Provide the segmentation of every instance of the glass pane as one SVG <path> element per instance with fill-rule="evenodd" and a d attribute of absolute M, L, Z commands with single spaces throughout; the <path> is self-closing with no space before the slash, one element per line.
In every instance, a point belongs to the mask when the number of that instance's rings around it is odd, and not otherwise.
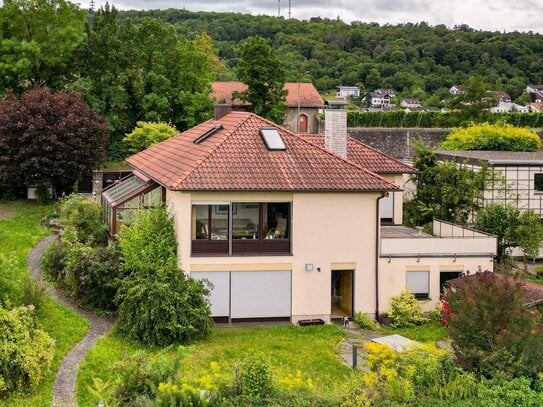
<path fill-rule="evenodd" d="M 192 216 L 193 224 L 193 228 L 192 239 L 208 239 L 210 227 L 209 226 L 209 205 L 193 205 Z"/>
<path fill-rule="evenodd" d="M 284 143 L 277 129 L 273 128 L 261 128 L 260 131 L 261 135 L 264 140 L 266 145 L 269 150 L 285 150 L 286 148 Z"/>
<path fill-rule="evenodd" d="M 543 192 L 543 174 L 534 174 L 534 190 L 539 192 Z"/>
<path fill-rule="evenodd" d="M 290 203 L 268 203 L 264 205 L 264 233 L 265 239 L 289 239 L 289 212 Z"/>
<path fill-rule="evenodd" d="M 259 209 L 260 205 L 257 203 L 233 203 L 233 230 L 232 234 L 233 239 L 249 239 L 254 240 L 259 239 Z"/>
<path fill-rule="evenodd" d="M 212 218 L 211 239 L 214 240 L 228 240 L 228 221 L 229 205 L 211 205 L 211 220 Z"/>

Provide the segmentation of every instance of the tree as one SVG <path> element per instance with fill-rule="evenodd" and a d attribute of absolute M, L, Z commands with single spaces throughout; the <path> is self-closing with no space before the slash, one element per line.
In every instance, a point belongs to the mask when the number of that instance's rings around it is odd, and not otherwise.
<path fill-rule="evenodd" d="M 123 141 L 130 146 L 128 150 L 132 153 L 136 153 L 168 139 L 179 133 L 174 127 L 166 123 L 138 122 L 136 128 L 130 133 L 126 135 Z"/>
<path fill-rule="evenodd" d="M 91 173 L 105 157 L 105 147 L 108 137 L 108 124 L 85 104 L 80 94 L 62 92 L 53 94 L 48 88 L 38 88 L 22 94 L 20 98 L 10 93 L 0 102 L 0 185 L 17 186 L 33 186 L 46 185 L 54 187 L 57 194 L 70 190 L 80 177 Z"/>
<path fill-rule="evenodd" d="M 541 371 L 543 364 L 543 339 L 541 331 L 536 329 L 541 316 L 536 309 L 528 308 L 523 285 L 520 281 L 490 272 L 484 272 L 462 278 L 444 291 L 444 308 L 443 321 L 453 342 L 453 346 L 458 361 L 463 367 L 488 377 L 502 375 L 508 378 L 523 376 L 534 378 Z"/>
<path fill-rule="evenodd" d="M 534 258 L 537 254 L 543 238 L 543 231 L 538 216 L 532 211 L 528 211 L 520 214 L 519 210 L 508 205 L 504 205 L 500 203 L 493 203 L 482 208 L 478 211 L 475 224 L 476 228 L 482 231 L 496 235 L 498 238 L 498 258 L 501 259 L 508 254 L 509 249 L 516 247 L 521 248 L 526 256 Z"/>
<path fill-rule="evenodd" d="M 242 92 L 237 92 L 234 96 L 244 101 L 251 103 L 251 110 L 255 113 L 280 124 L 284 115 L 286 92 L 284 89 L 285 77 L 285 73 L 278 58 L 270 45 L 268 40 L 261 37 L 251 37 L 240 44 L 240 55 L 236 70 L 238 79 L 247 85 L 248 89 Z"/>
<path fill-rule="evenodd" d="M 462 85 L 462 93 L 456 96 L 450 103 L 450 108 L 460 110 L 466 118 L 479 118 L 483 115 L 484 111 L 489 109 L 497 105 L 497 99 L 495 93 L 490 92 L 490 87 L 483 79 L 481 75 L 475 75 L 468 78 Z"/>
<path fill-rule="evenodd" d="M 84 32 L 85 12 L 74 3 L 62 0 L 5 0 L 0 10 L 0 93 L 9 88 L 18 93 L 24 90 L 37 85 L 59 89 L 70 81 L 76 72 L 73 65 L 73 53 L 76 48 L 84 39 Z"/>

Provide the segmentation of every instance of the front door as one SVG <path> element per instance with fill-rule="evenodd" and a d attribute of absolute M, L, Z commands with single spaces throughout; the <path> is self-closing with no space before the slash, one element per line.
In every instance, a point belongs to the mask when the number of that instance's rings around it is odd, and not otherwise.
<path fill-rule="evenodd" d="M 458 278 L 462 276 L 462 272 L 460 271 L 455 271 L 451 272 L 440 272 L 440 294 L 442 294 L 444 290 L 447 286 L 448 281 L 454 279 Z"/>
<path fill-rule="evenodd" d="M 331 275 L 331 318 L 336 319 L 345 317 L 352 318 L 353 316 L 353 297 L 354 292 L 353 288 L 354 274 L 354 270 L 332 270 Z"/>
<path fill-rule="evenodd" d="M 308 116 L 304 114 L 300 114 L 298 118 L 299 121 L 298 130 L 299 133 L 307 133 L 308 129 Z"/>

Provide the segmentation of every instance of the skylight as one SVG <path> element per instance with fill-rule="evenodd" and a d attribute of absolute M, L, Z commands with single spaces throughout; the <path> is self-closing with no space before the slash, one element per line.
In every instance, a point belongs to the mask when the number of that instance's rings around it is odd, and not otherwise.
<path fill-rule="evenodd" d="M 276 128 L 260 128 L 260 133 L 266 145 L 269 150 L 284 150 L 287 149 L 281 136 Z"/>

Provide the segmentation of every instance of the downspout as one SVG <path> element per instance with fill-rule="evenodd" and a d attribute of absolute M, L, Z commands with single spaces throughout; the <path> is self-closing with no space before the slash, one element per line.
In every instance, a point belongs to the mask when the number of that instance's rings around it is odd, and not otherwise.
<path fill-rule="evenodd" d="M 376 200 L 376 219 L 375 242 L 375 320 L 379 322 L 379 265 L 380 243 L 379 235 L 380 227 L 380 213 L 379 208 L 380 200 L 388 196 L 388 192 L 384 191 L 380 195 Z"/>

